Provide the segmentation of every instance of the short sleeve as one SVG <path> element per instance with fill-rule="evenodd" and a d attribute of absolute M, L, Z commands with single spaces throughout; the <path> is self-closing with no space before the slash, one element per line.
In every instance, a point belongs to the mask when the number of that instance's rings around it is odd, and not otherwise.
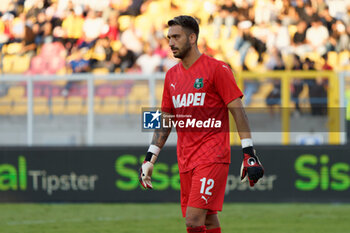
<path fill-rule="evenodd" d="M 166 76 L 163 89 L 162 104 L 161 106 L 162 112 L 173 113 L 173 105 L 171 97 L 169 90 L 168 78 L 167 77 L 168 73 L 167 72 Z"/>
<path fill-rule="evenodd" d="M 217 91 L 226 105 L 232 101 L 232 100 L 243 97 L 243 95 L 241 91 L 238 87 L 234 78 L 233 74 L 231 70 L 226 64 L 222 63 L 220 63 L 216 68 L 214 74 L 214 84 Z"/>

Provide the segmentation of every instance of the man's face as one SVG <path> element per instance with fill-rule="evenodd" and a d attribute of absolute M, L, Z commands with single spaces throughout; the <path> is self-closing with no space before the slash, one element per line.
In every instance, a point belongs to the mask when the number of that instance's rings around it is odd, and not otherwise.
<path fill-rule="evenodd" d="M 175 58 L 183 59 L 187 55 L 191 48 L 192 47 L 188 36 L 181 26 L 177 25 L 175 25 L 170 27 L 168 33 L 169 45 L 172 51 Z"/>

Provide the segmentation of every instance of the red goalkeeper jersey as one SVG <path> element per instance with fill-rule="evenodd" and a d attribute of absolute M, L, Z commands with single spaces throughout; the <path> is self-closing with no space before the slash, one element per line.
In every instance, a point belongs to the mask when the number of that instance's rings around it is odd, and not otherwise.
<path fill-rule="evenodd" d="M 186 172 L 201 164 L 212 163 L 230 163 L 229 122 L 227 104 L 235 99 L 243 96 L 235 81 L 231 70 L 225 63 L 203 54 L 190 68 L 186 70 L 181 62 L 169 70 L 166 75 L 164 86 L 162 104 L 162 111 L 174 115 L 171 125 L 176 127 L 178 137 L 177 148 L 178 163 L 180 172 Z"/>

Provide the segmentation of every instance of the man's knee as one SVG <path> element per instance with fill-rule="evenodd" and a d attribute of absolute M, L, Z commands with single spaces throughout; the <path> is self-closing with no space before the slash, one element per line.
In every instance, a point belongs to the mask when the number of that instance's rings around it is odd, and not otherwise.
<path fill-rule="evenodd" d="M 191 228 L 202 226 L 205 224 L 207 210 L 206 210 L 190 207 L 187 208 L 186 217 L 186 226 L 189 227 L 193 227 Z"/>
<path fill-rule="evenodd" d="M 212 215 L 207 215 L 206 217 L 205 224 L 208 230 L 209 229 L 219 228 L 220 226 L 219 220 L 217 214 L 210 214 Z"/>
<path fill-rule="evenodd" d="M 198 215 L 187 215 L 186 218 L 186 226 L 189 227 L 193 227 L 191 228 L 198 227 L 204 225 L 203 217 Z"/>

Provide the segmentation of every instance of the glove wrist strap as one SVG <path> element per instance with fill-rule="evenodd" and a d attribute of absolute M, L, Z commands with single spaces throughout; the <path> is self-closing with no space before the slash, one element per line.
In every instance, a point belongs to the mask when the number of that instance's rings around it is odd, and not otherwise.
<path fill-rule="evenodd" d="M 245 139 L 241 139 L 241 144 L 243 149 L 247 147 L 252 147 L 253 145 L 253 140 L 250 138 L 243 138 Z"/>
<path fill-rule="evenodd" d="M 150 152 L 155 155 L 158 156 L 160 152 L 161 148 L 157 147 L 159 146 L 154 145 L 150 145 L 149 150 L 148 148 L 148 152 Z"/>
<path fill-rule="evenodd" d="M 156 155 L 151 152 L 147 152 L 145 159 L 145 161 L 151 162 L 153 165 L 155 163 L 157 159 L 157 155 Z"/>
<path fill-rule="evenodd" d="M 243 148 L 243 154 L 247 154 L 253 157 L 255 157 L 255 155 L 254 150 L 252 146 L 247 147 Z"/>

